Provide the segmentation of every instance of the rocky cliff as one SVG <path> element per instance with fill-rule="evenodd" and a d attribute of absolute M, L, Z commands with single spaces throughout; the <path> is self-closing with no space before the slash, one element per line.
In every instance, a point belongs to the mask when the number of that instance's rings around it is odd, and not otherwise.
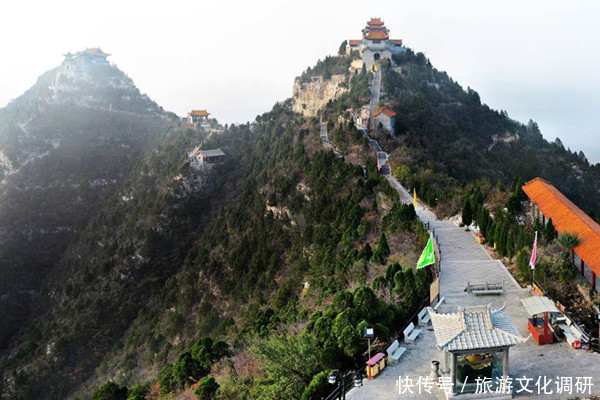
<path fill-rule="evenodd" d="M 342 94 L 348 91 L 345 80 L 345 75 L 340 74 L 338 75 L 332 75 L 330 79 L 325 79 L 321 76 L 311 77 L 309 81 L 303 81 L 297 78 L 294 83 L 293 92 L 292 107 L 295 112 L 301 113 L 307 117 L 314 117 L 320 109 L 326 105 L 329 101 L 337 98 Z"/>

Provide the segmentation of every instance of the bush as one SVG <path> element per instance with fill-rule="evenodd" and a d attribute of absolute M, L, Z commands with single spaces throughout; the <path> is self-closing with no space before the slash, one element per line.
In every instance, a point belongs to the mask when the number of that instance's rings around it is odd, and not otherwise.
<path fill-rule="evenodd" d="M 320 399 L 328 394 L 327 372 L 323 371 L 314 376 L 309 384 L 302 393 L 301 400 L 309 400 Z"/>
<path fill-rule="evenodd" d="M 179 387 L 182 388 L 192 383 L 204 375 L 208 374 L 209 370 L 203 368 L 197 360 L 193 358 L 191 352 L 187 352 L 180 354 L 172 369 L 173 382 Z"/>
<path fill-rule="evenodd" d="M 112 381 L 108 381 L 93 393 L 91 400 L 127 400 L 127 387 L 118 385 Z"/>
<path fill-rule="evenodd" d="M 580 240 L 577 234 L 575 233 L 563 232 L 565 233 L 561 233 L 558 237 L 558 242 L 567 249 L 571 250 L 575 247 L 576 247 L 580 244 Z"/>
<path fill-rule="evenodd" d="M 197 386 L 194 390 L 195 396 L 200 400 L 213 400 L 216 398 L 216 394 L 219 388 L 219 385 L 212 376 L 206 376 L 199 381 Z"/>

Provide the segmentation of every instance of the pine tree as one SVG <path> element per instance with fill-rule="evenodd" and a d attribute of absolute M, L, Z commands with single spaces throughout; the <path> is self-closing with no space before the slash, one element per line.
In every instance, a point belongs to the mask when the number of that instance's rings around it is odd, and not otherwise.
<path fill-rule="evenodd" d="M 382 232 L 380 238 L 379 242 L 376 246 L 371 259 L 373 261 L 383 263 L 387 257 L 390 253 L 390 249 L 384 232 Z"/>

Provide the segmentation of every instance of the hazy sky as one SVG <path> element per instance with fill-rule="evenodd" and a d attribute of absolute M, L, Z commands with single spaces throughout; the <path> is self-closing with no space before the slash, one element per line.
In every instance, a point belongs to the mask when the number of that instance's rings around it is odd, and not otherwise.
<path fill-rule="evenodd" d="M 38 75 L 62 62 L 62 53 L 99 45 L 112 55 L 110 60 L 132 77 L 139 88 L 165 108 L 183 116 L 190 108 L 207 108 L 222 122 L 244 122 L 271 108 L 274 102 L 291 96 L 293 79 L 307 67 L 328 54 L 335 54 L 343 39 L 361 37 L 361 30 L 370 16 L 378 16 L 385 20 L 393 38 L 402 38 L 407 46 L 425 53 L 437 68 L 446 71 L 464 87 L 470 86 L 480 93 L 482 101 L 494 108 L 507 110 L 511 117 L 524 122 L 531 118 L 537 121 L 545 137 L 551 140 L 558 136 L 572 150 L 583 150 L 591 161 L 600 163 L 600 133 L 596 127 L 596 118 L 600 112 L 600 1 L 461 0 L 325 1 L 299 0 L 255 1 L 81 1 L 3 1 L 0 13 L 0 106 L 18 96 L 33 84 Z"/>

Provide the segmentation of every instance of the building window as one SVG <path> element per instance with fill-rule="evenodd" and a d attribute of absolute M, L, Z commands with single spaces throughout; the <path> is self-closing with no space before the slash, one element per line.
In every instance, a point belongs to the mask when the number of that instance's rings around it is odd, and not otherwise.
<path fill-rule="evenodd" d="M 581 270 L 582 262 L 578 254 L 576 253 L 574 253 L 574 265 L 577 270 L 581 273 Z"/>
<path fill-rule="evenodd" d="M 589 267 L 585 264 L 584 265 L 584 276 L 587 281 L 591 283 L 592 283 L 592 275 L 593 273 Z"/>

